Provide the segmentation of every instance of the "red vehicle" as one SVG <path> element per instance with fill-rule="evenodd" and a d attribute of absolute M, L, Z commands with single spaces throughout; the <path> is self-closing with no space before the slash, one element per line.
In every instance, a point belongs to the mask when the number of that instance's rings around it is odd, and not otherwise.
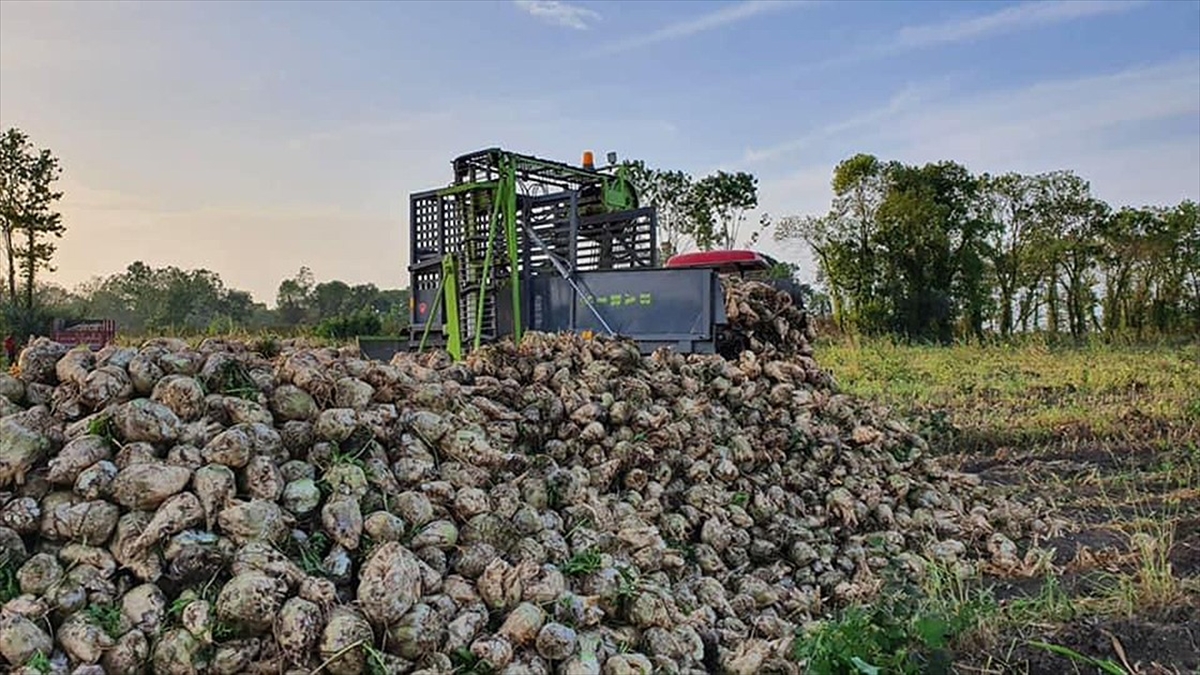
<path fill-rule="evenodd" d="M 51 335 L 51 339 L 56 342 L 73 347 L 86 343 L 94 351 L 98 351 L 115 339 L 116 333 L 116 324 L 114 320 L 107 319 L 99 320 L 86 319 L 80 320 L 65 320 L 59 319 L 54 322 Z"/>
<path fill-rule="evenodd" d="M 769 284 L 787 292 L 798 306 L 804 306 L 800 285 L 789 278 L 773 278 L 770 273 L 781 263 L 772 257 L 757 251 L 744 249 L 700 251 L 674 255 L 667 260 L 665 268 L 710 268 L 723 275 L 734 275 Z"/>

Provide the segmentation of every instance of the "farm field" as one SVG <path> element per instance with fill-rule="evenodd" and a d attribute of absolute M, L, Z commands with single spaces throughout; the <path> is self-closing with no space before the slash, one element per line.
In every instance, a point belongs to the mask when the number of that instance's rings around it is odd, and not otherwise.
<path fill-rule="evenodd" d="M 953 670 L 964 673 L 1200 673 L 1200 426 L 1200 349 L 1197 345 L 1053 348 L 1034 343 L 1012 346 L 909 347 L 882 341 L 818 345 L 816 358 L 848 393 L 888 404 L 919 427 L 945 461 L 980 476 L 983 483 L 1048 500 L 1068 524 L 1036 543 L 1046 554 L 1006 573 L 991 573 L 930 587 L 910 611 L 911 622 L 898 632 L 908 637 L 866 654 L 873 642 L 848 640 L 841 661 L 860 655 L 868 664 L 913 643 L 931 648 L 914 622 L 940 616 L 960 632 L 945 645 L 955 655 Z"/>
<path fill-rule="evenodd" d="M 38 342 L 3 381 L 5 449 L 3 598 L 17 613 L 60 599 L 46 581 L 66 573 L 48 552 L 61 542 L 123 566 L 116 587 L 97 580 L 96 606 L 60 619 L 16 622 L 23 642 L 0 641 L 0 651 L 42 675 L 94 657 L 115 673 L 147 658 L 154 672 L 170 672 L 169 656 L 181 648 L 200 673 L 211 658 L 316 665 L 331 659 L 347 673 L 501 673 L 504 662 L 565 672 L 603 662 L 611 672 L 750 673 L 1059 673 L 1191 674 L 1200 666 L 1200 351 L 1196 346 L 1051 348 L 1044 345 L 919 347 L 872 341 L 816 344 L 816 365 L 773 348 L 712 369 L 674 371 L 682 362 L 629 358 L 618 345 L 542 335 L 520 351 L 504 346 L 464 366 L 409 355 L 387 366 L 356 361 L 347 342 L 244 335 L 166 339 L 128 336 L 94 357 Z M 309 623 L 266 626 L 234 593 L 279 574 L 285 582 L 273 599 Z M 498 530 L 489 509 L 519 495 L 527 516 L 545 511 L 551 531 L 519 539 Z M 418 571 L 437 578 L 405 590 L 395 607 L 374 600 L 371 576 L 385 569 Z M 571 403 L 571 417 L 505 427 L 526 401 Z M 135 627 L 120 614 L 148 592 L 168 611 L 162 620 Z M 644 414 L 604 413 L 605 397 L 655 391 Z M 581 407 L 585 387 L 615 387 L 594 371 L 606 362 L 622 384 Z M 552 576 L 521 593 L 520 571 L 534 559 Z M 370 632 L 398 618 L 427 627 L 428 641 L 406 631 Z M 887 540 L 893 548 L 846 576 L 850 560 Z M 133 524 L 145 521 L 159 547 L 127 541 Z M 779 406 L 798 372 L 817 386 Z M 699 415 L 701 401 L 725 402 L 734 418 Z M 188 627 L 182 611 L 216 610 L 205 626 Z M 545 439 L 586 434 L 609 449 Z M 667 459 L 679 472 L 656 470 L 669 494 L 643 469 Z M 756 552 L 747 560 L 720 538 L 737 536 Z M 702 658 L 677 646 L 688 634 L 703 642 Z M 111 532 L 107 553 L 77 543 Z M 275 634 L 256 652 L 240 637 Z M 668 514 L 630 509 L 659 498 Z M 563 648 L 533 648 L 530 630 Z M 207 646 L 187 637 L 200 628 L 215 636 Z M 78 520 L 81 508 L 101 510 L 105 518 Z M 707 498 L 711 517 L 686 505 Z M 59 437 L 61 454 L 35 439 Z M 511 447 L 527 459 L 503 459 L 501 447 Z M 762 526 L 773 518 L 800 533 Z M 475 476 L 489 465 L 504 478 Z M 557 392 L 543 386 L 556 367 Z"/>

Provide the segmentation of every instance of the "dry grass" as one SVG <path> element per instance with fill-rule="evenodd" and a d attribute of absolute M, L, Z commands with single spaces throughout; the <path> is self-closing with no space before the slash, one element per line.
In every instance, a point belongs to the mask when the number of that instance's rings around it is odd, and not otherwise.
<path fill-rule="evenodd" d="M 1200 344 L 1187 345 L 1054 347 L 1034 341 L 1017 345 L 904 346 L 886 340 L 819 344 L 816 357 L 846 392 L 887 404 L 912 420 L 946 461 L 1049 502 L 1073 524 L 1070 531 L 1040 543 L 1053 555 L 1051 573 L 1030 579 L 958 578 L 935 574 L 923 589 L 929 604 L 952 616 L 961 607 L 973 606 L 971 627 L 957 637 L 957 673 L 1184 673 L 1200 667 L 1188 635 L 1200 640 L 1200 374 Z"/>

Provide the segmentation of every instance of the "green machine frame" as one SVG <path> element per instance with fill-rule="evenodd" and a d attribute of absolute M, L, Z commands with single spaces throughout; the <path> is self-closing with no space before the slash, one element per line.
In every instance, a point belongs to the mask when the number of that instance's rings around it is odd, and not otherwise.
<path fill-rule="evenodd" d="M 570 282 L 579 270 L 654 267 L 657 263 L 654 209 L 639 208 L 637 192 L 622 167 L 603 171 L 587 166 L 576 166 L 493 148 L 461 156 L 453 161 L 454 182 L 447 187 L 410 195 L 410 274 L 413 305 L 409 348 L 443 347 L 457 360 L 487 342 L 508 336 L 519 341 L 529 323 L 530 280 L 539 271 L 552 271 Z"/>

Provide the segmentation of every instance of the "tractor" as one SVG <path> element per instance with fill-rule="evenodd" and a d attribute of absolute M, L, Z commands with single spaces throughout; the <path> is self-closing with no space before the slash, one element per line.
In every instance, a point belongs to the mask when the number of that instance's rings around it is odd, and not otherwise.
<path fill-rule="evenodd" d="M 768 279 L 777 261 L 756 251 L 724 250 L 675 255 L 660 265 L 655 207 L 640 203 L 636 186 L 611 152 L 606 167 L 596 168 L 592 152 L 585 152 L 579 166 L 490 147 L 453 159 L 453 180 L 448 186 L 410 194 L 410 327 L 401 339 L 359 338 L 363 353 L 386 361 L 396 352 L 444 349 L 456 360 L 485 344 L 505 339 L 519 340 L 528 331 L 618 336 L 633 340 L 644 354 L 665 346 L 686 353 L 725 353 L 721 342 L 726 322 L 723 275 L 753 276 L 786 289 L 799 304 L 799 288 L 788 280 Z"/>

